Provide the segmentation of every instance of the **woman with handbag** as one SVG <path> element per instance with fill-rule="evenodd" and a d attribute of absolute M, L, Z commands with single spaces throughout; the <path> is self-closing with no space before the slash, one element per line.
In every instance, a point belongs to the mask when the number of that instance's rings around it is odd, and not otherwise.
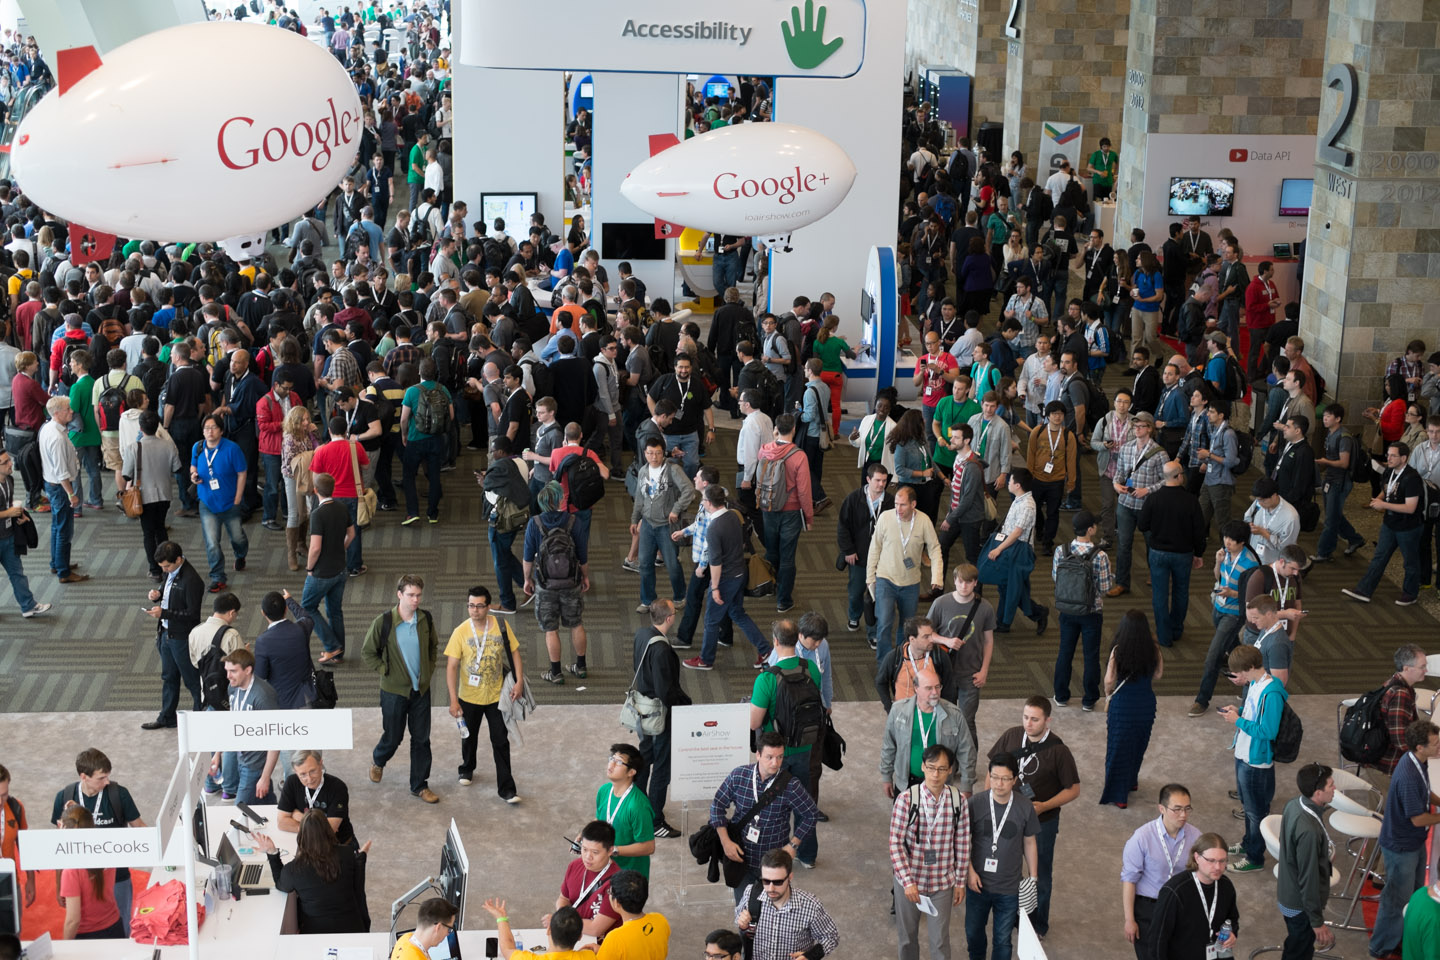
<path fill-rule="evenodd" d="M 281 448 L 281 471 L 285 486 L 287 502 L 286 536 L 288 568 L 294 572 L 300 569 L 307 559 L 309 543 L 308 518 L 312 506 L 313 488 L 309 465 L 318 442 L 309 410 L 302 406 L 293 406 L 285 416 Z"/>
<path fill-rule="evenodd" d="M 139 433 L 134 444 L 121 444 L 121 501 L 126 516 L 140 519 L 146 561 L 151 582 L 159 583 L 165 578 L 155 558 L 156 548 L 168 538 L 166 531 L 166 517 L 175 492 L 174 476 L 182 467 L 182 462 L 173 440 L 161 429 L 159 415 L 145 408 L 138 416 Z"/>
<path fill-rule="evenodd" d="M 1017 608 L 1037 624 L 1036 634 L 1042 634 L 1049 622 L 1049 607 L 1032 602 L 1029 578 L 1035 566 L 1035 554 L 1032 544 L 1036 514 L 1030 470 L 1017 466 L 1011 471 L 1008 487 L 1013 499 L 1000 530 L 982 547 L 978 564 L 981 584 L 992 584 L 998 587 L 996 633 L 1009 633 Z"/>
<path fill-rule="evenodd" d="M 1123 616 L 1117 629 L 1104 676 L 1107 717 L 1107 742 L 1104 783 L 1099 800 L 1100 805 L 1111 803 L 1122 809 L 1127 807 L 1128 793 L 1137 788 L 1139 771 L 1151 736 L 1156 710 L 1156 699 L 1151 682 L 1163 676 L 1163 654 L 1152 636 L 1148 621 L 1143 612 L 1132 610 Z"/>

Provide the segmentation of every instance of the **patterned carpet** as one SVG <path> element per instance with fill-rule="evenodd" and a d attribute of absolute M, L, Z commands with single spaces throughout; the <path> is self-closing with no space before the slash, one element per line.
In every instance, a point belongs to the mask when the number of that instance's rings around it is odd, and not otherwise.
<path fill-rule="evenodd" d="M 111 507 L 77 521 L 73 556 L 93 580 L 63 588 L 45 570 L 48 521 L 41 517 L 42 551 L 25 559 L 37 598 L 56 604 L 50 615 L 24 621 L 8 597 L 0 617 L 0 710 L 13 711 L 144 710 L 159 706 L 159 665 L 152 621 L 140 611 L 147 589 L 139 525 Z M 403 572 L 421 573 L 427 580 L 425 603 L 446 633 L 463 618 L 466 587 L 494 580 L 472 469 L 478 455 L 465 450 L 458 470 L 445 474 L 441 524 L 401 528 L 399 513 L 384 513 L 365 534 L 366 575 L 348 582 L 345 599 L 347 634 L 354 654 L 369 622 L 394 601 L 394 579 Z M 1419 606 L 1394 607 L 1400 564 L 1397 556 L 1373 603 L 1362 607 L 1338 592 L 1358 579 L 1370 557 L 1368 547 L 1354 557 L 1316 567 L 1306 580 L 1308 619 L 1302 631 L 1291 689 L 1301 693 L 1348 693 L 1377 685 L 1389 674 L 1391 653 L 1402 641 L 1434 642 L 1437 596 L 1427 589 Z M 528 607 L 511 619 L 522 642 L 525 669 L 545 703 L 619 703 L 630 678 L 630 637 L 646 619 L 635 612 L 639 578 L 619 566 L 628 544 L 629 499 L 616 484 L 596 508 L 591 557 L 593 587 L 587 598 L 590 678 L 556 688 L 537 681 L 544 667 L 543 638 Z M 845 700 L 873 700 L 873 657 L 860 634 L 846 633 L 844 577 L 833 569 L 838 502 L 859 481 L 849 449 L 828 456 L 825 474 L 836 503 L 799 542 L 795 616 L 809 608 L 823 613 L 831 623 L 836 697 Z M 1014 633 L 998 638 L 987 696 L 1012 697 L 1049 692 L 1059 632 L 1053 622 L 1045 636 L 1035 637 L 1021 617 Z M 304 576 L 285 569 L 282 533 L 267 531 L 256 522 L 246 526 L 251 545 L 248 571 L 231 575 L 231 583 L 246 605 L 237 626 L 250 639 L 264 626 L 257 604 L 264 591 L 285 586 L 298 595 Z M 1171 651 L 1157 694 L 1193 694 L 1211 631 L 1208 570 L 1192 579 L 1186 637 Z M 685 686 L 698 701 L 744 700 L 752 685 L 751 652 L 743 640 L 734 649 L 721 650 L 714 673 L 685 673 Z M 377 679 L 354 657 L 336 671 L 342 705 L 367 706 L 377 702 Z M 178 519 L 171 528 L 203 575 L 206 564 L 198 521 Z M 1134 576 L 1135 593 L 1105 604 L 1109 626 L 1128 608 L 1150 609 L 1143 567 Z M 720 437 L 710 459 L 723 465 L 733 462 L 735 433 L 722 413 Z M 1351 517 L 1373 536 L 1376 522 L 1359 492 L 1352 500 Z M 746 603 L 763 630 L 773 616 L 773 597 Z M 1048 575 L 1037 573 L 1033 593 L 1047 604 L 1053 590 Z M 1085 458 L 1087 502 L 1095 501 L 1094 460 Z M 1302 544 L 1312 549 L 1317 533 L 1302 535 Z"/>

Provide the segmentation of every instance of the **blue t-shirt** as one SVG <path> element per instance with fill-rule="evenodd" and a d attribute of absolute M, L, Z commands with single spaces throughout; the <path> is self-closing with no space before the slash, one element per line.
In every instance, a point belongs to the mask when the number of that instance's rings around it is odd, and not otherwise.
<path fill-rule="evenodd" d="M 1243 546 L 1238 557 L 1233 558 L 1227 553 L 1220 559 L 1220 586 L 1238 591 L 1240 579 L 1244 572 L 1259 565 L 1258 559 L 1253 551 Z M 1240 616 L 1240 598 L 1222 596 L 1218 594 L 1212 594 L 1214 607 L 1223 615 Z"/>
<path fill-rule="evenodd" d="M 160 330 L 168 332 L 172 321 L 176 314 L 175 307 L 163 307 L 155 312 L 151 319 L 152 324 Z"/>
<path fill-rule="evenodd" d="M 567 244 L 560 250 L 556 257 L 553 270 L 558 271 L 573 272 L 574 266 L 574 258 Z"/>
<path fill-rule="evenodd" d="M 1421 766 L 1415 759 L 1412 751 L 1408 751 L 1395 768 L 1384 805 L 1384 818 L 1379 836 L 1381 848 L 1401 853 L 1423 849 L 1429 831 L 1429 827 L 1416 827 L 1412 822 L 1412 817 L 1429 812 L 1429 781 Z"/>
<path fill-rule="evenodd" d="M 1204 380 L 1219 384 L 1219 388 L 1223 393 L 1228 387 L 1225 355 L 1221 353 L 1212 357 L 1206 362 Z"/>
<path fill-rule="evenodd" d="M 412 682 L 412 689 L 419 691 L 420 643 L 418 633 L 418 611 L 415 620 L 409 623 L 402 619 L 396 620 L 396 638 L 398 647 Z"/>
<path fill-rule="evenodd" d="M 543 534 L 550 529 L 563 524 L 572 515 L 565 511 L 544 512 L 533 518 L 527 524 L 523 546 L 523 557 L 525 562 L 532 564 L 535 560 Z M 570 529 L 575 548 L 577 561 L 583 565 L 588 563 L 588 525 L 581 524 L 578 520 Z"/>
<path fill-rule="evenodd" d="M 191 462 L 198 476 L 197 488 L 199 499 L 211 513 L 221 513 L 234 507 L 239 473 L 247 471 L 247 464 L 243 453 L 238 445 L 227 439 L 222 438 L 214 449 L 209 448 L 203 440 L 196 442 L 191 453 Z M 215 482 L 212 488 L 212 478 Z"/>

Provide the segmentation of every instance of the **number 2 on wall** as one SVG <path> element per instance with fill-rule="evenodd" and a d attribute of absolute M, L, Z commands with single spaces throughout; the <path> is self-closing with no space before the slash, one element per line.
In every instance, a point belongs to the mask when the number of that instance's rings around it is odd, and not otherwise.
<path fill-rule="evenodd" d="M 1021 0 L 1011 0 L 1011 4 L 1005 27 L 1005 32 L 1008 38 L 1017 39 L 1020 37 L 1020 30 L 1017 23 Z"/>
<path fill-rule="evenodd" d="M 1353 163 L 1353 154 L 1337 145 L 1337 141 L 1347 130 L 1353 118 L 1357 104 L 1357 76 L 1353 65 L 1338 62 L 1330 68 L 1325 77 L 1325 88 L 1339 88 L 1341 95 L 1340 108 L 1334 121 L 1322 137 L 1318 153 L 1321 160 L 1343 167 L 1351 167 Z"/>

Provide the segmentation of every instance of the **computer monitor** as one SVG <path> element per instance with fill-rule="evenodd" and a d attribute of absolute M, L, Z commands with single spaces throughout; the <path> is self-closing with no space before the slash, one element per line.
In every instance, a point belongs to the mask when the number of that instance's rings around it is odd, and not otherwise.
<path fill-rule="evenodd" d="M 1278 215 L 1284 217 L 1295 217 L 1308 216 L 1313 201 L 1314 179 L 1294 179 L 1286 178 L 1281 181 Z"/>
<path fill-rule="evenodd" d="M 456 928 L 462 927 L 465 913 L 465 902 L 469 865 L 468 858 L 455 821 L 452 818 L 442 847 L 440 867 L 437 880 L 445 899 L 457 908 Z"/>
<path fill-rule="evenodd" d="M 666 259 L 666 239 L 655 237 L 653 220 L 641 223 L 607 222 L 600 225 L 601 243 L 601 256 L 603 261 L 635 260 L 650 261 Z"/>
<path fill-rule="evenodd" d="M 581 82 L 578 88 L 578 97 L 582 99 L 593 99 L 594 95 L 594 86 L 593 82 Z"/>
<path fill-rule="evenodd" d="M 1292 248 L 1292 244 L 1288 242 L 1278 242 L 1273 244 L 1273 255 L 1277 258 L 1289 258 L 1293 256 Z"/>
<path fill-rule="evenodd" d="M 538 195 L 533 192 L 509 193 L 487 193 L 481 193 L 481 218 L 487 229 L 493 224 L 496 218 L 504 218 L 508 232 L 513 236 L 527 237 L 530 219 L 538 208 Z"/>
<path fill-rule="evenodd" d="M 705 99 L 728 99 L 730 91 L 730 84 L 727 82 L 710 82 L 705 85 L 704 93 Z"/>
<path fill-rule="evenodd" d="M 8 933 L 18 936 L 20 931 L 22 902 L 20 894 L 19 881 L 15 861 L 10 859 L 0 859 L 0 933 Z"/>

